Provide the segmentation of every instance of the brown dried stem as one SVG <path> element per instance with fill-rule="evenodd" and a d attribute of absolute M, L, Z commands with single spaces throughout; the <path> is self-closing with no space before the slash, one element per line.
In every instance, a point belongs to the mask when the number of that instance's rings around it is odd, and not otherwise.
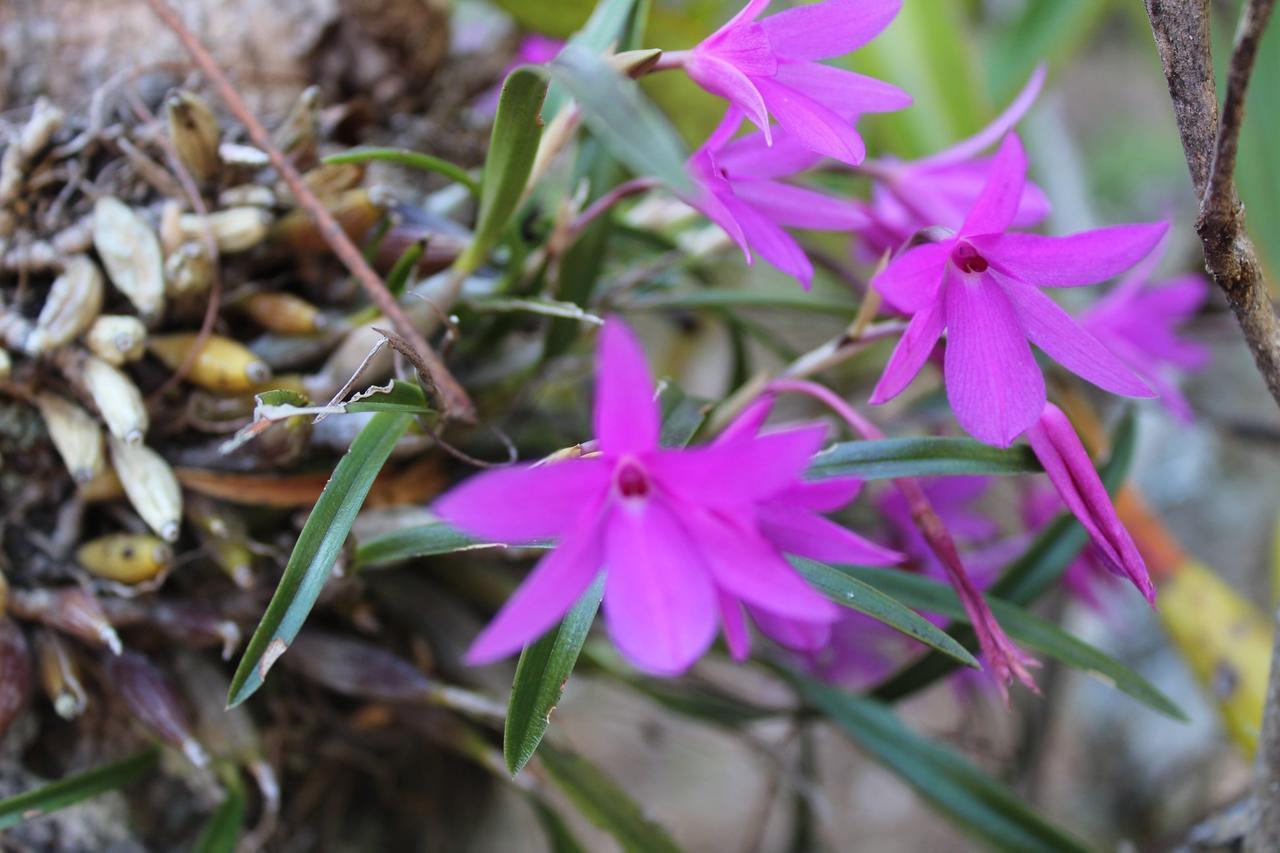
<path fill-rule="evenodd" d="M 306 185 L 298 171 L 273 141 L 270 134 L 252 112 L 216 61 L 165 0 L 144 0 L 162 22 L 171 29 L 210 82 L 230 111 L 244 126 L 253 142 L 266 153 L 299 204 L 316 224 L 321 234 L 334 253 L 357 279 L 380 311 L 387 316 L 397 333 L 410 342 L 421 357 L 439 391 L 446 416 L 470 422 L 474 420 L 474 408 L 467 394 L 410 320 L 383 282 L 329 211 Z"/>
<path fill-rule="evenodd" d="M 1192 181 L 1200 201 L 1196 225 L 1211 276 L 1224 293 L 1271 394 L 1280 406 L 1280 326 L 1253 245 L 1246 232 L 1244 212 L 1235 183 L 1234 172 L 1246 98 L 1258 48 L 1276 0 L 1245 0 L 1228 68 L 1225 98 L 1219 116 L 1213 71 L 1209 0 L 1146 0 L 1146 6 L 1174 106 L 1174 110 Z M 1257 758 L 1252 819 L 1246 842 L 1247 851 L 1280 850 L 1280 629 L 1275 633 L 1270 676 Z"/>

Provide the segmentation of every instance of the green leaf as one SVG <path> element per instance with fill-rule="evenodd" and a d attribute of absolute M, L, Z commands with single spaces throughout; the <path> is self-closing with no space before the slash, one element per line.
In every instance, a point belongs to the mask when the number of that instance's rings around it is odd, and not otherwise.
<path fill-rule="evenodd" d="M 510 547 L 501 543 L 485 542 L 474 538 L 443 522 L 431 522 L 397 530 L 372 539 L 357 546 L 354 560 L 357 570 L 379 567 L 419 557 L 443 555 L 474 550 Z M 546 542 L 519 546 L 523 548 L 550 548 L 552 543 Z"/>
<path fill-rule="evenodd" d="M 1186 715 L 1175 703 L 1140 675 L 1110 656 L 1070 635 L 1052 623 L 1011 603 L 988 597 L 987 601 L 998 622 L 1015 641 L 1077 669 L 1127 694 L 1157 711 L 1178 720 L 1187 721 Z M 957 595 L 948 585 L 916 574 L 848 566 L 839 570 L 858 578 L 914 608 L 943 615 L 967 623 L 968 617 Z"/>
<path fill-rule="evenodd" d="M 710 401 L 701 398 L 689 396 L 674 382 L 666 381 L 659 395 L 662 424 L 659 442 L 661 447 L 673 449 L 684 448 L 689 444 L 709 415 L 711 407 Z"/>
<path fill-rule="evenodd" d="M 673 853 L 680 849 L 662 827 L 645 817 L 643 809 L 613 780 L 582 756 L 557 749 L 550 744 L 544 744 L 539 754 L 541 764 L 552 780 L 588 819 L 615 838 L 624 851 L 639 853 Z"/>
<path fill-rule="evenodd" d="M 235 707 L 260 688 L 267 672 L 296 636 L 327 580 L 358 512 L 379 471 L 412 420 L 412 415 L 401 412 L 381 412 L 374 415 L 339 462 L 305 524 L 291 554 L 280 582 L 261 621 L 250 640 L 232 679 L 228 704 Z"/>
<path fill-rule="evenodd" d="M 869 616 L 971 668 L 980 669 L 980 665 L 971 653 L 945 632 L 873 584 L 867 583 L 844 570 L 804 558 L 792 556 L 788 558 L 801 574 L 822 593 L 839 604 Z"/>
<path fill-rule="evenodd" d="M 1019 797 L 972 765 L 968 760 L 940 744 L 925 739 L 906 727 L 888 707 L 874 701 L 851 695 L 795 672 L 782 671 L 803 699 L 840 727 L 874 760 L 893 772 L 965 830 L 1001 850 L 1054 853 L 1088 850 L 1083 843 L 1024 807 Z"/>
<path fill-rule="evenodd" d="M 121 760 L 98 767 L 0 801 L 0 830 L 8 829 L 24 821 L 44 816 L 102 793 L 120 788 L 154 768 L 158 764 L 159 750 L 152 748 Z"/>
<path fill-rule="evenodd" d="M 346 413 L 397 412 L 413 414 L 424 414 L 432 411 L 421 386 L 413 382 L 397 379 L 392 381 L 389 387 L 375 388 L 355 396 L 342 407 Z"/>
<path fill-rule="evenodd" d="M 402 295 L 409 281 L 410 276 L 416 268 L 426 249 L 426 242 L 419 239 L 407 247 L 398 258 L 386 278 L 385 283 L 388 291 L 398 298 Z"/>
<path fill-rule="evenodd" d="M 1003 475 L 1039 472 L 1043 470 L 1031 449 L 1022 445 L 1007 449 L 997 448 L 966 438 L 920 437 L 842 442 L 815 456 L 806 476 L 814 479 L 852 475 L 867 479 L 967 475 Z"/>
<path fill-rule="evenodd" d="M 550 722 L 550 716 L 559 702 L 600 604 L 604 588 L 604 578 L 601 574 L 556 628 L 523 649 L 518 662 L 510 696 L 504 730 L 503 751 L 507 766 L 514 777 L 532 757 L 540 744 Z"/>
<path fill-rule="evenodd" d="M 439 174 L 465 186 L 473 194 L 479 194 L 480 184 L 463 168 L 440 158 L 431 155 L 398 148 L 382 147 L 360 147 L 324 157 L 323 163 L 364 163 L 372 161 L 390 162 L 410 168 Z"/>
<path fill-rule="evenodd" d="M 503 84 L 483 171 L 477 222 L 471 242 L 455 263 L 457 273 L 471 272 L 483 262 L 516 211 L 532 169 L 542 131 L 542 122 L 539 114 L 547 89 L 547 82 L 540 70 L 526 66 L 510 72 Z"/>
<path fill-rule="evenodd" d="M 750 291 L 742 290 L 696 290 L 686 292 L 643 296 L 619 306 L 623 311 L 637 311 L 683 309 L 782 309 L 851 318 L 856 316 L 858 304 L 850 301 L 831 299 L 807 293 Z"/>
<path fill-rule="evenodd" d="M 600 55 L 580 46 L 569 44 L 548 67 L 551 77 L 573 97 L 581 109 L 584 121 L 594 136 L 620 161 L 637 175 L 658 177 L 675 193 L 690 193 L 694 190 L 684 167 L 686 155 L 679 137 L 661 112 L 642 95 L 636 82 L 618 73 Z"/>
<path fill-rule="evenodd" d="M 234 765 L 229 765 L 221 775 L 224 781 L 224 798 L 204 827 L 193 849 L 195 853 L 235 853 L 243 829 L 246 803 L 244 787 L 239 778 L 238 771 Z"/>
<path fill-rule="evenodd" d="M 536 794 L 528 793 L 526 798 L 542 826 L 551 853 L 586 853 L 586 849 L 582 846 L 558 812 Z"/>
<path fill-rule="evenodd" d="M 986 53 L 989 80 L 997 101 L 1002 104 L 1009 100 L 1027 80 L 1037 65 L 1047 62 L 1052 69 L 1059 68 L 1082 46 L 1090 43 L 1090 37 L 1112 10 L 1109 0 L 1076 0 L 1070 3 L 1031 3 L 1024 6 L 1015 20 L 995 37 Z"/>

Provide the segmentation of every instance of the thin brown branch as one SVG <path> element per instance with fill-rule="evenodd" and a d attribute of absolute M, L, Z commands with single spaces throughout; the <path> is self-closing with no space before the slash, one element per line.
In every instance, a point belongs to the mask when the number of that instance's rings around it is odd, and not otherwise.
<path fill-rule="evenodd" d="M 145 0 L 148 6 L 174 33 L 234 116 L 242 123 L 253 142 L 266 153 L 299 204 L 315 223 L 322 236 L 335 254 L 357 279 L 380 311 L 387 316 L 397 333 L 410 342 L 429 370 L 429 374 L 439 391 L 446 416 L 470 422 L 474 420 L 474 409 L 467 394 L 426 341 L 424 336 L 410 321 L 397 301 L 329 211 L 306 185 L 298 171 L 273 141 L 270 134 L 248 107 L 230 80 L 204 46 L 164 0 Z"/>

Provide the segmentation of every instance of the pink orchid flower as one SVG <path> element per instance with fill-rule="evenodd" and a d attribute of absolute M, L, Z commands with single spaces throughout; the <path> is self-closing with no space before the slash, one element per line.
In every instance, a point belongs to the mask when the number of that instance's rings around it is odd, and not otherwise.
<path fill-rule="evenodd" d="M 688 161 L 687 169 L 698 188 L 698 194 L 686 200 L 723 229 L 741 248 L 749 266 L 753 263 L 752 249 L 781 271 L 795 277 L 807 290 L 811 284 L 814 268 L 799 244 L 783 227 L 845 231 L 867 225 L 868 220 L 859 205 L 779 181 L 809 166 L 819 158 L 797 144 L 795 137 L 782 131 L 775 134 L 773 147 L 766 146 L 760 132 L 729 141 L 742 123 L 742 114 L 731 106 L 718 128 Z"/>
<path fill-rule="evenodd" d="M 898 13 L 901 0 L 832 0 L 791 9 L 756 21 L 769 5 L 769 0 L 752 0 L 723 27 L 678 60 L 698 86 L 729 101 L 763 131 L 767 143 L 772 142 L 771 116 L 806 149 L 855 165 L 863 160 L 866 147 L 851 123 L 861 114 L 899 110 L 911 104 L 911 97 L 898 88 L 875 79 L 816 62 L 854 51 L 878 35 Z"/>
<path fill-rule="evenodd" d="M 1005 232 L 1017 214 L 1025 187 L 1026 161 L 1021 142 L 1013 133 L 1004 140 L 992 164 L 986 184 L 958 231 L 948 239 L 911 248 L 894 259 L 872 282 L 891 305 L 912 317 L 871 398 L 873 404 L 884 403 L 901 393 L 921 369 L 945 330 L 948 336 L 943 372 L 949 401 L 960 425 L 973 436 L 992 445 L 1007 446 L 1036 421 L 1046 405 L 1045 381 L 1028 341 L 1067 369 L 1109 392 L 1132 397 L 1155 396 L 1147 384 L 1039 288 L 1046 286 L 1077 286 L 1100 282 L 1125 271 L 1150 252 L 1168 228 L 1167 223 L 1121 225 L 1060 237 Z"/>
<path fill-rule="evenodd" d="M 1094 553 L 1113 574 L 1129 579 L 1149 602 L 1154 602 L 1155 591 L 1143 558 L 1131 536 L 1120 520 L 1108 494 L 1089 456 L 1066 415 L 1055 405 L 1047 402 L 1040 418 L 1027 432 L 1027 438 L 1062 501 L 1088 533 L 1091 539 Z"/>
<path fill-rule="evenodd" d="M 1034 103 L 1043 85 L 1046 70 L 1041 65 L 1032 75 L 1023 89 L 999 116 L 976 134 L 950 147 L 923 159 L 903 162 L 888 158 L 865 162 L 863 167 L 873 178 L 867 226 L 858 229 L 860 257 L 874 263 L 885 251 L 894 252 L 920 230 L 931 226 L 958 229 L 981 192 L 991 165 L 991 158 L 979 156 L 1000 141 L 1022 118 Z M 1050 212 L 1050 202 L 1038 186 L 1027 181 L 1011 225 L 1020 229 L 1039 225 Z"/>
<path fill-rule="evenodd" d="M 640 669 L 663 676 L 681 673 L 707 650 L 716 632 L 722 600 L 741 600 L 768 612 L 811 622 L 833 621 L 839 608 L 810 587 L 790 566 L 768 536 L 812 524 L 811 506 L 794 506 L 760 523 L 761 505 L 794 488 L 827 434 L 823 425 L 739 435 L 713 445 L 681 450 L 659 448 L 659 412 L 644 355 L 637 341 L 619 320 L 609 319 L 601 333 L 594 416 L 599 453 L 576 459 L 490 471 L 469 479 L 436 501 L 435 513 L 473 536 L 512 544 L 558 538 L 558 547 L 542 559 L 469 650 L 467 661 L 478 665 L 514 653 L 554 625 L 603 571 L 605 621 L 616 646 Z"/>
<path fill-rule="evenodd" d="M 1211 359 L 1207 346 L 1177 337 L 1177 327 L 1196 314 L 1208 298 L 1210 285 L 1203 275 L 1189 274 L 1154 283 L 1151 277 L 1164 252 L 1154 252 L 1136 267 L 1113 289 L 1086 311 L 1081 318 L 1081 325 L 1123 360 L 1159 394 L 1166 408 L 1185 423 L 1193 420 L 1193 413 L 1176 380 L 1179 373 L 1201 371 Z"/>

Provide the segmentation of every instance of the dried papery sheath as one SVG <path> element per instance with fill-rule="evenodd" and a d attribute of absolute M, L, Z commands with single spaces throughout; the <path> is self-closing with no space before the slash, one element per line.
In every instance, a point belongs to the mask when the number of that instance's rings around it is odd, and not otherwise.
<path fill-rule="evenodd" d="M 6 733 L 11 725 L 26 707 L 30 693 L 32 678 L 31 656 L 25 636 L 21 628 L 11 619 L 0 616 L 0 738 Z"/>
<path fill-rule="evenodd" d="M 251 145 L 224 142 L 219 145 L 219 156 L 224 166 L 232 167 L 245 170 L 254 170 L 264 168 L 270 165 L 270 158 L 265 152 Z"/>
<path fill-rule="evenodd" d="M 215 272 L 214 265 L 203 243 L 190 241 L 180 243 L 166 259 L 164 269 L 167 295 L 176 299 L 187 298 L 204 294 L 211 288 Z M 186 240 L 185 231 L 181 239 Z"/>
<path fill-rule="evenodd" d="M 163 261 L 159 241 L 153 229 L 132 209 L 116 198 L 108 196 L 97 200 L 94 211 L 94 245 L 113 285 L 133 303 L 144 320 L 150 322 L 158 319 L 163 312 L 165 302 Z"/>
<path fill-rule="evenodd" d="M 120 533 L 95 538 L 77 548 L 76 560 L 83 569 L 98 577 L 124 584 L 134 584 L 152 580 L 168 570 L 172 562 L 173 552 L 165 542 L 152 535 Z"/>
<path fill-rule="evenodd" d="M 53 283 L 27 345 L 31 354 L 40 354 L 61 346 L 77 337 L 89 327 L 101 311 L 104 291 L 102 277 L 96 265 L 88 257 L 77 255 L 67 260 L 64 271 Z"/>
<path fill-rule="evenodd" d="M 127 362 L 137 361 L 144 354 L 147 334 L 145 326 L 136 317 L 128 315 L 101 315 L 93 323 L 84 337 L 85 346 L 95 355 L 114 366 L 120 366 Z"/>
<path fill-rule="evenodd" d="M 319 87 L 312 85 L 303 90 L 284 121 L 274 134 L 276 143 L 283 152 L 296 162 L 306 165 L 315 155 L 319 120 L 318 113 L 320 94 Z"/>
<path fill-rule="evenodd" d="M 104 465 L 103 469 L 89 481 L 81 485 L 78 491 L 79 497 L 88 503 L 98 503 L 121 499 L 125 497 L 124 491 L 114 470 L 110 465 Z"/>
<path fill-rule="evenodd" d="M 194 601 L 162 599 L 152 596 L 134 598 L 107 597 L 103 601 L 103 607 L 112 624 L 118 628 L 144 626 L 154 629 L 175 643 L 192 648 L 220 648 L 224 659 L 229 658 L 241 641 L 241 632 L 236 623 L 223 617 L 210 606 Z"/>
<path fill-rule="evenodd" d="M 256 184 L 240 184 L 228 188 L 219 193 L 218 203 L 221 208 L 252 207 L 271 208 L 276 206 L 278 202 L 277 196 L 270 188 Z"/>
<path fill-rule="evenodd" d="M 58 715 L 64 719 L 70 720 L 80 716 L 87 709 L 88 697 L 80 676 L 79 665 L 65 642 L 57 633 L 46 630 L 38 630 L 34 637 L 34 644 L 38 676 L 41 687 Z"/>
<path fill-rule="evenodd" d="M 80 362 L 79 380 L 84 389 L 91 397 L 111 435 L 128 444 L 140 444 L 149 426 L 149 417 L 141 393 L 129 377 L 107 362 L 94 356 L 89 356 Z"/>
<path fill-rule="evenodd" d="M 248 589 L 254 585 L 253 564 L 253 554 L 248 545 L 248 538 L 243 521 L 238 514 L 228 511 L 222 506 L 207 498 L 197 496 L 187 500 L 186 511 L 204 551 L 230 578 L 239 588 Z"/>
<path fill-rule="evenodd" d="M 212 334 L 205 340 L 190 366 L 186 378 L 192 383 L 217 393 L 245 393 L 254 391 L 272 376 L 269 366 L 248 349 L 234 340 Z M 151 337 L 148 343 L 149 350 L 171 369 L 176 370 L 196 344 L 198 336 L 193 332 Z"/>
<path fill-rule="evenodd" d="M 364 167 L 353 163 L 331 163 L 321 165 L 303 174 L 303 180 L 316 196 L 323 199 L 353 188 L 360 184 L 364 176 Z M 285 200 L 291 203 L 296 203 L 292 196 L 286 196 Z"/>
<path fill-rule="evenodd" d="M 205 751 L 196 740 L 186 713 L 175 690 L 160 670 L 139 653 L 127 651 L 108 660 L 105 669 L 109 681 L 142 728 L 165 743 L 179 750 L 196 766 L 203 767 L 209 762 Z"/>
<path fill-rule="evenodd" d="M 345 695 L 382 701 L 405 702 L 421 701 L 438 690 L 438 685 L 410 663 L 374 645 L 318 631 L 303 631 L 295 640 L 288 655 L 281 658 L 285 664 L 325 687 Z"/>
<path fill-rule="evenodd" d="M 63 111 L 41 96 L 36 102 L 31 116 L 16 139 L 7 146 L 0 161 L 0 207 L 8 206 L 17 199 L 33 159 L 49 142 L 62 125 L 65 118 Z"/>
<path fill-rule="evenodd" d="M 90 593 L 77 587 L 29 589 L 13 590 L 10 596 L 10 612 L 23 619 L 33 620 L 96 645 L 104 646 L 118 655 L 122 648 L 120 640 L 97 598 Z"/>
<path fill-rule="evenodd" d="M 187 240 L 201 240 L 207 228 L 212 235 L 219 251 L 228 254 L 247 251 L 261 244 L 269 234 L 273 218 L 270 212 L 256 206 L 242 206 L 219 211 L 203 216 L 196 214 L 185 214 L 179 218 L 179 227 Z"/>
<path fill-rule="evenodd" d="M 182 496 L 179 484 L 170 464 L 153 450 L 141 444 L 129 444 L 111 436 L 108 440 L 111 463 L 131 504 L 151 529 L 168 542 L 176 541 L 180 531 L 182 511 Z"/>
<path fill-rule="evenodd" d="M 383 215 L 385 198 L 382 193 L 376 194 L 365 188 L 357 188 L 340 193 L 322 200 L 347 235 L 354 239 L 359 239 L 371 229 Z M 275 226 L 275 235 L 298 252 L 325 251 L 328 244 L 313 220 L 304 210 L 297 208 L 284 215 Z"/>
<path fill-rule="evenodd" d="M 54 445 L 76 483 L 85 484 L 94 479 L 104 468 L 104 456 L 102 446 L 102 431 L 97 421 L 80 407 L 58 396 L 46 392 L 35 395 L 35 401 Z"/>
<path fill-rule="evenodd" d="M 202 183 L 209 183 L 217 175 L 221 162 L 218 152 L 220 133 L 218 121 L 212 110 L 204 100 L 192 92 L 178 89 L 171 92 L 166 99 L 165 104 L 170 134 L 179 158 L 197 180 Z"/>

